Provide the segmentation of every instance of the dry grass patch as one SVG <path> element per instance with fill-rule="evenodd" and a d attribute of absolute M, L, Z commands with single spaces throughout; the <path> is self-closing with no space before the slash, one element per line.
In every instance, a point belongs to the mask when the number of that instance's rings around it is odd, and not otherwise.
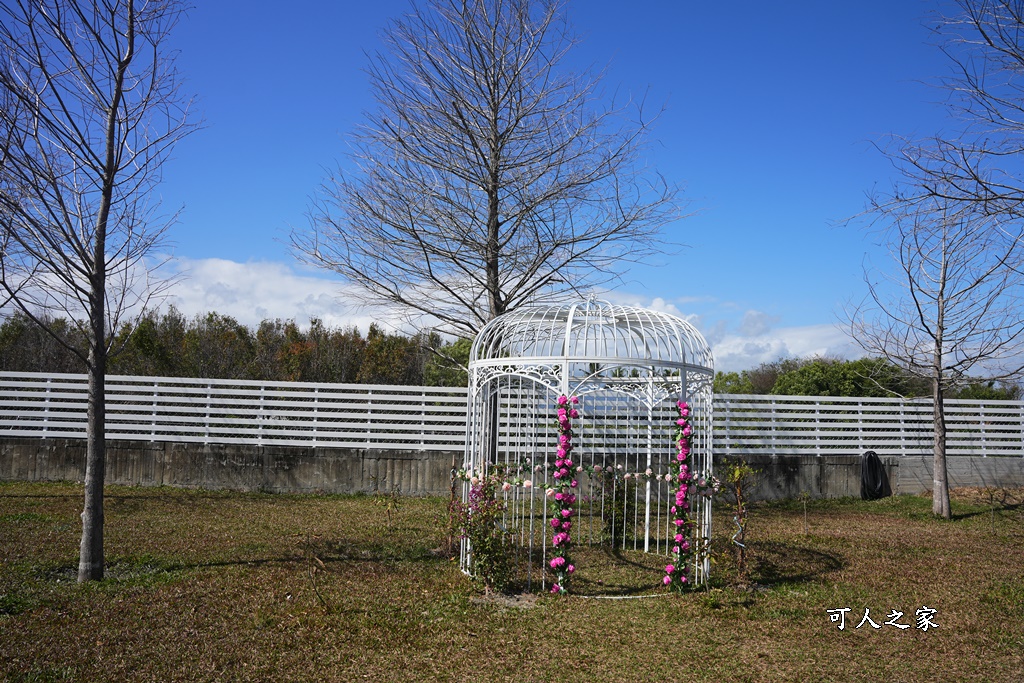
<path fill-rule="evenodd" d="M 1024 672 L 1024 577 L 1024 490 L 1006 491 L 997 503 L 982 490 L 955 493 L 953 522 L 932 519 L 928 497 L 902 497 L 877 501 L 813 501 L 808 504 L 806 534 L 801 501 L 754 506 L 748 526 L 752 567 L 749 585 L 736 587 L 724 509 L 715 518 L 713 584 L 704 592 L 661 597 L 662 559 L 629 551 L 579 548 L 577 592 L 611 599 L 537 596 L 480 600 L 479 588 L 460 574 L 455 563 L 439 555 L 442 500 L 404 498 L 390 520 L 370 497 L 300 496 L 110 487 L 107 508 L 108 580 L 83 587 L 74 582 L 82 490 L 76 485 L 0 483 L 0 675 L 11 681 L 250 681 L 453 680 L 457 681 L 782 680 L 1015 680 Z M 855 627 L 867 607 L 878 624 L 895 608 L 912 624 L 916 608 L 936 608 L 937 630 Z M 844 632 L 830 622 L 826 609 L 851 607 Z"/>

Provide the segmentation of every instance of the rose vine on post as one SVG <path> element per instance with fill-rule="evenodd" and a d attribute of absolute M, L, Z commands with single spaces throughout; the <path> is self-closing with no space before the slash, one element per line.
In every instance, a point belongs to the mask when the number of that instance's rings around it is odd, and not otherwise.
<path fill-rule="evenodd" d="M 574 477 L 572 420 L 580 417 L 576 406 L 579 401 L 578 397 L 562 395 L 557 400 L 558 438 L 558 448 L 552 474 L 555 485 L 547 490 L 547 494 L 551 502 L 552 515 L 551 519 L 553 556 L 549 564 L 555 576 L 551 589 L 551 593 L 564 594 L 568 593 L 570 578 L 575 569 L 570 557 L 572 521 L 575 511 L 573 507 L 576 501 L 575 490 L 579 483 Z"/>
<path fill-rule="evenodd" d="M 687 462 L 691 446 L 692 428 L 689 423 L 690 411 L 688 403 L 684 401 L 677 401 L 679 416 L 677 420 L 676 444 L 678 449 L 675 463 L 670 466 L 670 472 L 678 486 L 671 511 L 674 517 L 675 533 L 672 551 L 672 562 L 665 567 L 664 584 L 674 591 L 683 591 L 689 582 L 687 573 L 692 561 L 692 547 L 688 537 L 693 525 L 689 518 L 688 512 L 690 507 L 688 496 L 692 476 Z"/>

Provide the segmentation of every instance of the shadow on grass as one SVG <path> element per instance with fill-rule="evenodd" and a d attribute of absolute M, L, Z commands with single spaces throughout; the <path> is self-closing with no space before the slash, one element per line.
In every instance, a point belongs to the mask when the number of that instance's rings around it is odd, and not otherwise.
<path fill-rule="evenodd" d="M 768 586 L 814 581 L 830 573 L 842 570 L 845 564 L 842 558 L 837 555 L 799 546 L 791 543 L 768 541 L 752 541 L 748 543 L 752 557 L 752 577 L 757 583 Z"/>
<path fill-rule="evenodd" d="M 979 508 L 969 512 L 953 513 L 950 518 L 954 521 L 964 520 L 982 516 L 990 516 L 997 515 L 1001 518 L 1007 513 L 1019 512 L 1024 509 L 1024 503 L 1012 503 L 996 500 L 992 505 Z"/>

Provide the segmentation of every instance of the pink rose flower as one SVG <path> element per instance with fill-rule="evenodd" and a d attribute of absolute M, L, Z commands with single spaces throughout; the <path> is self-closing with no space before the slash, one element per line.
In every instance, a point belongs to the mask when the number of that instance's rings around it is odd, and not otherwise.
<path fill-rule="evenodd" d="M 511 488 L 511 484 L 507 481 L 502 483 L 502 490 L 508 492 Z"/>
<path fill-rule="evenodd" d="M 578 404 L 579 403 L 579 399 L 577 396 L 573 396 L 570 401 L 574 404 Z"/>
<path fill-rule="evenodd" d="M 557 401 L 558 405 L 563 406 L 567 404 L 568 402 L 568 397 L 564 395 L 560 395 Z"/>
<path fill-rule="evenodd" d="M 546 496 L 549 498 L 554 498 L 556 495 L 556 490 L 553 488 L 548 488 L 546 491 Z"/>
<path fill-rule="evenodd" d="M 666 575 L 667 574 L 671 574 L 675 572 L 675 566 L 671 564 L 668 564 L 665 568 Z"/>
<path fill-rule="evenodd" d="M 574 573 L 575 569 L 574 565 L 570 564 L 569 564 L 566 569 L 567 573 L 570 574 Z"/>
<path fill-rule="evenodd" d="M 684 541 L 684 536 L 681 534 L 676 534 L 674 538 L 675 542 L 679 543 L 683 543 Z"/>
<path fill-rule="evenodd" d="M 577 480 L 573 479 L 570 484 L 571 488 L 575 488 L 579 485 L 578 484 Z"/>
<path fill-rule="evenodd" d="M 552 518 L 551 520 L 551 524 L 554 529 L 558 529 L 561 525 L 561 521 L 557 518 Z"/>
<path fill-rule="evenodd" d="M 534 483 L 530 480 L 525 480 L 523 483 L 523 487 L 527 489 L 528 489 L 532 488 L 533 484 Z"/>
<path fill-rule="evenodd" d="M 672 580 L 671 576 L 667 575 L 663 578 L 663 582 L 666 586 L 667 585 L 671 584 Z"/>
<path fill-rule="evenodd" d="M 577 409 L 574 408 L 570 410 L 569 415 L 572 419 L 576 419 L 579 417 L 579 413 Z"/>

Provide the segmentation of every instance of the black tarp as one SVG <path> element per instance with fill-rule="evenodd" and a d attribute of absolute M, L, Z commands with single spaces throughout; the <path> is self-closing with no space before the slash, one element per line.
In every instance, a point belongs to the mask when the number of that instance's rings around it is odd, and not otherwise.
<path fill-rule="evenodd" d="M 873 451 L 869 450 L 862 455 L 861 480 L 861 497 L 865 500 L 873 500 L 890 496 L 892 493 L 886 472 L 878 455 Z"/>

